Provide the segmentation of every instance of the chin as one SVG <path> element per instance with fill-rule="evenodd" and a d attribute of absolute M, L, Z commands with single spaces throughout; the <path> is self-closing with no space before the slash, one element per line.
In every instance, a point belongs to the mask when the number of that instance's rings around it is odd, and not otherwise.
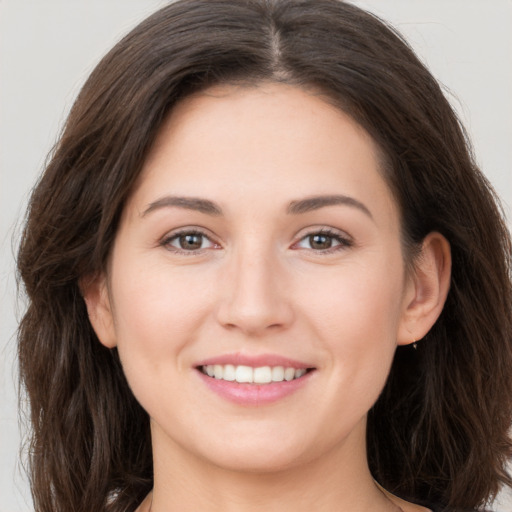
<path fill-rule="evenodd" d="M 292 469 L 306 463 L 308 460 L 304 453 L 292 449 L 281 450 L 271 447 L 263 448 L 260 446 L 252 448 L 245 446 L 239 449 L 235 446 L 228 450 L 222 450 L 222 452 L 217 454 L 210 453 L 208 458 L 211 464 L 225 470 L 240 473 L 251 473 L 270 474 Z"/>

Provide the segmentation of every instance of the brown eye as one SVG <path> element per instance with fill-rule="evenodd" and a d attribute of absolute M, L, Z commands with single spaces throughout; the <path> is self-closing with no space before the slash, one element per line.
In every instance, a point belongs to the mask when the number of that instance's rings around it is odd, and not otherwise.
<path fill-rule="evenodd" d="M 183 234 L 178 237 L 177 241 L 180 249 L 187 250 L 196 250 L 201 248 L 203 243 L 203 235 L 199 234 L 192 233 L 190 234 Z"/>
<path fill-rule="evenodd" d="M 333 237 L 328 235 L 319 233 L 320 234 L 313 234 L 308 237 L 309 244 L 312 249 L 319 250 L 325 250 L 331 248 L 333 244 Z"/>
<path fill-rule="evenodd" d="M 294 248 L 299 249 L 305 249 L 316 252 L 328 254 L 334 251 L 345 249 L 352 246 L 352 242 L 350 238 L 348 238 L 337 232 L 325 231 L 321 230 L 321 231 L 311 233 L 303 237 L 298 243 L 294 244 Z"/>
<path fill-rule="evenodd" d="M 172 250 L 179 252 L 188 252 L 193 253 L 193 252 L 217 247 L 206 235 L 200 232 L 190 231 L 183 231 L 172 236 L 163 241 L 163 245 Z"/>

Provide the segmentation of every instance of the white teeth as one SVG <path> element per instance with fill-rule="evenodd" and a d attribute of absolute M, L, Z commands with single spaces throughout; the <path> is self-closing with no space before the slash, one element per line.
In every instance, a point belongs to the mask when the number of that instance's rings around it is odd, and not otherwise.
<path fill-rule="evenodd" d="M 214 377 L 217 379 L 222 379 L 223 377 L 223 367 L 220 365 L 214 365 Z"/>
<path fill-rule="evenodd" d="M 259 367 L 254 369 L 254 373 L 253 380 L 255 383 L 262 384 L 272 382 L 272 374 L 271 369 L 268 365 L 264 367 Z"/>
<path fill-rule="evenodd" d="M 258 367 L 255 368 L 243 365 L 235 366 L 230 364 L 226 365 L 218 365 L 206 365 L 201 368 L 202 372 L 211 377 L 218 379 L 229 381 L 235 381 L 241 383 L 246 383 L 265 384 L 275 382 L 290 381 L 301 377 L 306 374 L 307 370 L 303 368 L 297 369 L 290 367 L 277 366 L 273 367 L 268 366 Z"/>
<path fill-rule="evenodd" d="M 284 380 L 284 371 L 285 373 L 284 367 L 281 366 L 277 366 L 272 368 L 272 381 L 279 382 L 280 382 Z"/>
<path fill-rule="evenodd" d="M 224 367 L 223 376 L 223 380 L 230 381 L 234 381 L 236 377 L 235 365 L 225 365 Z"/>
<path fill-rule="evenodd" d="M 235 380 L 240 383 L 249 383 L 253 382 L 253 368 L 246 366 L 237 366 L 235 372 Z"/>
<path fill-rule="evenodd" d="M 286 368 L 284 372 L 284 378 L 286 381 L 290 381 L 294 379 L 295 375 L 295 369 L 293 368 Z"/>

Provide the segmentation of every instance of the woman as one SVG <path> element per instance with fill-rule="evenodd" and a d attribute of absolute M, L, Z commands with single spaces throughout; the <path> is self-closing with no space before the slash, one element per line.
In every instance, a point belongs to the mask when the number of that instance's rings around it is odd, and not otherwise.
<path fill-rule="evenodd" d="M 20 373 L 30 398 L 34 432 L 31 449 L 32 487 L 37 510 L 132 510 L 157 512 L 175 510 L 335 510 L 380 511 L 469 510 L 484 506 L 510 478 L 505 468 L 512 448 L 507 432 L 512 422 L 510 240 L 492 190 L 472 160 L 463 131 L 434 79 L 395 32 L 371 15 L 339 0 L 270 1 L 180 0 L 154 14 L 123 39 L 95 69 L 75 103 L 58 146 L 33 196 L 19 256 L 19 268 L 30 302 L 19 333 Z"/>

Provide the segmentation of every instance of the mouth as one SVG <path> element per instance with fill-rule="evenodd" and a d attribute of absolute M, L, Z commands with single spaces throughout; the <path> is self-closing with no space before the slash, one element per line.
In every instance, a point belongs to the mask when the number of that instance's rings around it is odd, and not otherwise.
<path fill-rule="evenodd" d="M 309 389 L 308 383 L 314 382 L 313 376 L 318 368 L 304 362 L 292 359 L 276 354 L 256 354 L 229 353 L 198 362 L 194 367 L 198 375 L 207 388 L 222 398 L 239 406 L 249 407 L 260 406 L 279 402 L 297 393 L 302 389 Z"/>
<path fill-rule="evenodd" d="M 303 378 L 307 374 L 314 370 L 314 368 L 297 368 L 289 366 L 263 366 L 253 367 L 245 365 L 220 364 L 199 365 L 198 370 L 208 377 L 222 381 L 261 385 L 284 382 L 289 382 Z"/>

